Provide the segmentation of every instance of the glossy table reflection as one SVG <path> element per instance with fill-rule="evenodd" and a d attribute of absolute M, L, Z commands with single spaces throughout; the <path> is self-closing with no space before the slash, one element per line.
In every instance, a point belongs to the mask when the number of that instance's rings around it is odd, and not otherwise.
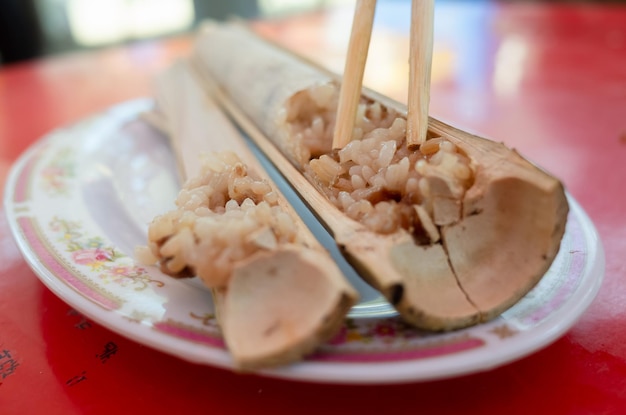
<path fill-rule="evenodd" d="M 626 216 L 626 31 L 626 8 L 614 6 L 511 4 L 480 2 L 438 2 L 430 114 L 456 126 L 506 143 L 562 179 L 569 192 L 580 202 L 598 228 L 607 256 L 606 280 L 597 299 L 569 333 L 549 347 L 519 361 L 488 372 L 443 381 L 387 386 L 337 386 L 280 381 L 189 364 L 129 341 L 81 316 L 47 290 L 27 267 L 10 235 L 3 211 L 0 217 L 0 414 L 147 413 L 387 413 L 475 413 L 620 413 L 626 406 Z M 77 120 L 121 101 L 151 94 L 151 78 L 174 59 L 189 52 L 188 37 L 56 57 L 0 69 L 0 181 L 3 185 L 12 162 L 30 145 L 49 130 Z M 408 41 L 408 1 L 380 3 L 365 80 L 366 84 L 401 101 L 405 99 Z M 263 34 L 340 72 L 352 10 L 339 10 L 255 25 Z"/>

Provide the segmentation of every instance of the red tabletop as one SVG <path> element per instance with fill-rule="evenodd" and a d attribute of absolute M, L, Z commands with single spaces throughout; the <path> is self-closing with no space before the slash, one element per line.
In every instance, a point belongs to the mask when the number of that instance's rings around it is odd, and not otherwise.
<path fill-rule="evenodd" d="M 191 364 L 130 341 L 80 315 L 43 286 L 23 260 L 9 232 L 3 209 L 0 219 L 0 414 L 213 413 L 217 414 L 322 413 L 446 413 L 491 414 L 563 413 L 572 414 L 625 413 L 626 401 L 626 185 L 626 8 L 614 6 L 519 4 L 494 4 L 486 2 L 437 3 L 431 114 L 458 127 L 507 143 L 561 179 L 596 224 L 606 253 L 606 276 L 598 297 L 569 333 L 548 347 L 521 360 L 490 371 L 446 380 L 397 385 L 373 386 L 327 385 L 271 379 Z M 133 44 L 125 47 L 66 55 L 0 68 L 0 190 L 4 185 L 10 166 L 27 147 L 51 129 L 72 122 L 126 99 L 150 95 L 152 76 L 190 48 L 187 38 Z M 365 83 L 402 101 L 406 93 L 408 2 L 380 3 Z M 340 71 L 352 10 L 341 10 L 257 24 L 260 32 Z"/>

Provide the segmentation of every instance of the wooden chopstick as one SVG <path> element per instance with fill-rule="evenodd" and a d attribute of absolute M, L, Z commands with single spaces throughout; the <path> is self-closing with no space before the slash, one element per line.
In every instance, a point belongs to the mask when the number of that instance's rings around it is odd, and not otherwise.
<path fill-rule="evenodd" d="M 410 38 L 409 77 L 407 127 L 407 145 L 410 149 L 417 147 L 426 141 L 427 136 L 431 72 L 432 65 L 434 21 L 434 0 L 412 0 Z"/>
<path fill-rule="evenodd" d="M 407 123 L 407 146 L 411 149 L 418 147 L 425 142 L 427 138 L 434 31 L 434 0 L 412 0 L 410 34 L 408 106 Z M 376 0 L 358 0 L 356 5 L 351 34 L 340 93 L 332 145 L 333 149 L 341 149 L 351 141 L 356 118 L 357 109 L 361 94 L 363 77 L 371 36 L 375 10 Z"/>
<path fill-rule="evenodd" d="M 346 62 L 342 80 L 332 145 L 333 149 L 341 149 L 351 141 L 356 118 L 357 110 L 361 95 L 363 77 L 371 36 L 375 10 L 376 0 L 357 0 L 351 32 Z"/>

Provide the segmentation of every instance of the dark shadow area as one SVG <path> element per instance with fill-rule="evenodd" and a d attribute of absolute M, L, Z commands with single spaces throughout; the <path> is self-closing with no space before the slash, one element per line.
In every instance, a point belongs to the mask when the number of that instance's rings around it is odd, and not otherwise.
<path fill-rule="evenodd" d="M 105 42 L 100 45 L 91 47 L 80 44 L 72 33 L 68 7 L 70 0 L 61 1 L 43 0 L 0 0 L 0 66 L 44 56 L 84 49 L 89 49 L 151 38 L 176 35 L 193 30 L 200 21 L 207 19 L 222 20 L 234 17 L 246 19 L 258 17 L 260 12 L 257 1 L 251 0 L 210 1 L 204 0 L 193 0 L 194 20 L 189 27 L 175 31 L 167 31 L 160 35 L 131 37 L 112 42 Z M 122 21 L 125 16 L 119 16 Z"/>
<path fill-rule="evenodd" d="M 204 19 L 224 20 L 233 17 L 245 19 L 273 17 L 305 12 L 311 10 L 341 5 L 349 7 L 352 3 L 348 0 L 314 0 L 303 2 L 293 0 L 277 6 L 275 3 L 268 12 L 267 4 L 273 3 L 256 0 L 192 0 L 193 14 L 193 22 L 187 27 L 147 36 L 126 35 L 114 40 L 96 45 L 87 45 L 78 41 L 72 30 L 71 20 L 68 12 L 70 3 L 80 3 L 76 0 L 0 0 L 0 66 L 44 56 L 84 49 L 90 49 L 143 40 L 149 38 L 158 38 L 191 32 Z M 626 0 L 472 0 L 476 2 L 509 3 L 522 3 L 603 4 L 626 5 Z M 437 3 L 464 3 L 466 0 L 437 0 Z M 410 0 L 379 0 L 379 4 L 385 2 L 389 3 L 410 2 Z M 127 0 L 122 4 L 129 5 L 143 3 L 138 0 Z M 114 21 L 123 21 L 128 17 L 121 13 Z M 97 2 L 87 3 L 82 7 L 95 8 Z M 142 24 L 143 16 L 135 17 L 135 24 Z"/>
<path fill-rule="evenodd" d="M 33 58 L 38 56 L 43 52 L 42 43 L 42 35 L 38 12 L 36 8 L 33 0 L 3 0 L 0 4 L 0 64 L 7 64 Z"/>

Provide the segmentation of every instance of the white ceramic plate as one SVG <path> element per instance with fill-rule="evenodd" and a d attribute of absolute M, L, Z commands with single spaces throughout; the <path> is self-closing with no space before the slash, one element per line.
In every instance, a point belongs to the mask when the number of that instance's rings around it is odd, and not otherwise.
<path fill-rule="evenodd" d="M 210 292 L 195 280 L 174 280 L 160 273 L 158 269 L 137 264 L 132 259 L 134 246 L 145 244 L 147 223 L 156 215 L 172 207 L 179 186 L 173 158 L 165 138 L 142 121 L 138 115 L 152 104 L 147 99 L 122 104 L 72 126 L 54 131 L 30 148 L 13 167 L 6 187 L 5 206 L 12 231 L 25 258 L 43 283 L 66 302 L 95 321 L 135 341 L 190 361 L 229 369 L 233 366 L 216 326 Z M 604 271 L 603 251 L 592 223 L 577 203 L 570 197 L 571 212 L 559 255 L 540 283 L 521 301 L 494 321 L 463 330 L 442 334 L 424 333 L 405 325 L 383 299 L 359 279 L 342 263 L 342 267 L 361 293 L 363 300 L 351 313 L 339 334 L 304 362 L 260 373 L 268 376 L 329 383 L 387 383 L 437 379 L 491 369 L 529 354 L 554 341 L 571 327 L 589 305 L 599 289 Z M 334 249 L 331 239 L 308 214 L 305 218 L 325 244 Z M 290 195 L 298 210 L 303 211 L 303 205 Z M 280 177 L 273 178 L 282 185 Z"/>

